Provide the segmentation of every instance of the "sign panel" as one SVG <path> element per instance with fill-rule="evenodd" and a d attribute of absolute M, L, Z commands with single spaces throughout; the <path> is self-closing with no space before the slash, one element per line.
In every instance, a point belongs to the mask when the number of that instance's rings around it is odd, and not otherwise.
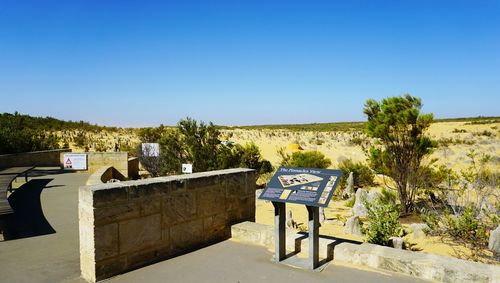
<path fill-rule="evenodd" d="M 260 196 L 259 199 L 277 202 L 304 204 L 310 206 L 314 206 L 327 207 L 330 200 L 334 193 L 342 174 L 341 170 L 307 168 L 285 167 L 280 167 L 270 181 L 265 189 Z"/>
<path fill-rule="evenodd" d="M 158 157 L 160 153 L 160 148 L 158 143 L 142 143 L 142 152 L 143 156 L 148 157 Z"/>
<path fill-rule="evenodd" d="M 63 162 L 64 170 L 87 170 L 87 154 L 68 153 L 64 153 L 66 154 L 63 154 Z"/>
<path fill-rule="evenodd" d="M 192 172 L 192 164 L 182 164 L 182 173 L 187 174 L 191 174 Z"/>

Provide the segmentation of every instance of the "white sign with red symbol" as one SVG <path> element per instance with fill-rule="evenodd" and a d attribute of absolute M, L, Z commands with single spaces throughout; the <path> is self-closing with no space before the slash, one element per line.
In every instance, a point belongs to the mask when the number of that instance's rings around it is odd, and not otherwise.
<path fill-rule="evenodd" d="M 87 154 L 79 154 L 74 153 L 70 154 L 64 154 L 63 157 L 63 165 L 65 170 L 87 170 Z"/>

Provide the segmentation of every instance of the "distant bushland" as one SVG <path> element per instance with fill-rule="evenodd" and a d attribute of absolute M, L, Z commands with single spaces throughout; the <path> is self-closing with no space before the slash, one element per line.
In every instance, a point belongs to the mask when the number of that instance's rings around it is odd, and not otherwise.
<path fill-rule="evenodd" d="M 59 139 L 53 134 L 40 128 L 34 121 L 32 117 L 24 115 L 19 115 L 18 113 L 12 114 L 4 113 L 6 114 L 0 114 L 0 154 L 5 154 L 25 152 L 44 150 L 55 149 L 59 148 Z"/>
<path fill-rule="evenodd" d="M 263 130 L 278 130 L 301 131 L 335 132 L 363 131 L 366 125 L 366 122 L 359 121 L 355 122 L 343 122 L 321 123 L 297 124 L 270 124 L 260 125 L 238 126 L 231 126 L 233 127 L 218 125 L 216 127 L 220 129 L 226 129 Z M 469 125 L 474 124 L 484 124 L 497 123 L 500 121 L 500 117 L 479 116 L 477 117 L 451 118 L 434 119 L 434 122 L 464 122 Z"/>

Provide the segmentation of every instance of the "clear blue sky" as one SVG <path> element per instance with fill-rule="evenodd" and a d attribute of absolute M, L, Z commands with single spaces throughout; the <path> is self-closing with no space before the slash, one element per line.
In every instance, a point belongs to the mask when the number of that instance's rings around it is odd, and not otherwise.
<path fill-rule="evenodd" d="M 226 125 L 352 121 L 366 120 L 362 112 L 364 101 L 409 93 L 423 99 L 425 112 L 432 112 L 437 117 L 500 116 L 500 0 L 442 1 L 438 0 L 392 1 L 256 1 L 125 1 L 79 0 L 41 1 L 0 0 L 0 112 L 18 112 L 38 116 L 51 116 L 64 119 L 83 120 L 106 125 L 137 126 L 173 124 L 185 116 Z"/>

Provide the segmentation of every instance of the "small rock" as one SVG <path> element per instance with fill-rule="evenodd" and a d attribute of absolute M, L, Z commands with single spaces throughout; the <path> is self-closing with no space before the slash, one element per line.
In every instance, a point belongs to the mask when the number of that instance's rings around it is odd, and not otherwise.
<path fill-rule="evenodd" d="M 488 247 L 493 253 L 495 258 L 500 259 L 500 225 L 494 230 L 492 230 L 490 234 Z"/>
<path fill-rule="evenodd" d="M 348 234 L 359 235 L 357 236 L 362 236 L 360 221 L 358 216 L 353 216 L 349 218 L 348 218 L 344 228 L 344 233 Z"/>
<path fill-rule="evenodd" d="M 320 223 L 324 223 L 324 222 L 326 218 L 325 212 L 323 207 L 320 207 L 319 210 L 319 221 Z"/>
<path fill-rule="evenodd" d="M 362 217 L 366 217 L 368 212 L 364 204 L 364 202 L 367 198 L 368 197 L 368 193 L 363 189 L 357 189 L 356 194 L 355 203 L 351 210 L 353 215 L 356 216 Z"/>
<path fill-rule="evenodd" d="M 288 228 L 292 228 L 293 229 L 298 227 L 297 223 L 296 222 L 293 218 L 292 212 L 290 209 L 287 214 L 286 221 L 286 225 Z"/>
<path fill-rule="evenodd" d="M 258 198 L 259 198 L 262 193 L 264 189 L 257 189 L 255 192 L 256 201 Z"/>
<path fill-rule="evenodd" d="M 368 195 L 367 191 L 363 189 L 358 189 L 355 194 L 356 200 L 355 202 L 358 203 L 363 203 L 363 201 L 367 199 Z"/>
<path fill-rule="evenodd" d="M 389 239 L 389 246 L 398 249 L 403 249 L 404 243 L 404 242 L 403 238 L 397 237 L 392 237 L 390 238 Z"/>
<path fill-rule="evenodd" d="M 489 200 L 484 200 L 481 204 L 480 209 L 479 216 L 478 214 L 478 219 L 483 219 L 487 217 L 488 217 L 489 214 L 491 214 L 495 213 L 495 205 L 488 201 Z"/>
<path fill-rule="evenodd" d="M 425 237 L 426 235 L 426 231 L 430 230 L 429 226 L 427 224 L 421 223 L 414 223 L 409 226 L 409 227 L 412 233 L 411 232 L 410 238 L 413 240 L 421 239 Z"/>
<path fill-rule="evenodd" d="M 343 198 L 346 199 L 347 199 L 354 195 L 354 182 L 353 177 L 354 179 L 353 172 L 350 172 L 347 180 L 347 184 L 346 188 L 344 192 Z"/>
<path fill-rule="evenodd" d="M 380 193 L 373 191 L 371 192 L 369 192 L 366 198 L 367 202 L 371 203 L 375 202 L 375 200 L 379 199 L 381 195 Z"/>
<path fill-rule="evenodd" d="M 353 215 L 355 216 L 362 217 L 367 217 L 368 213 L 368 211 L 364 204 L 360 203 L 355 203 L 351 210 Z"/>

